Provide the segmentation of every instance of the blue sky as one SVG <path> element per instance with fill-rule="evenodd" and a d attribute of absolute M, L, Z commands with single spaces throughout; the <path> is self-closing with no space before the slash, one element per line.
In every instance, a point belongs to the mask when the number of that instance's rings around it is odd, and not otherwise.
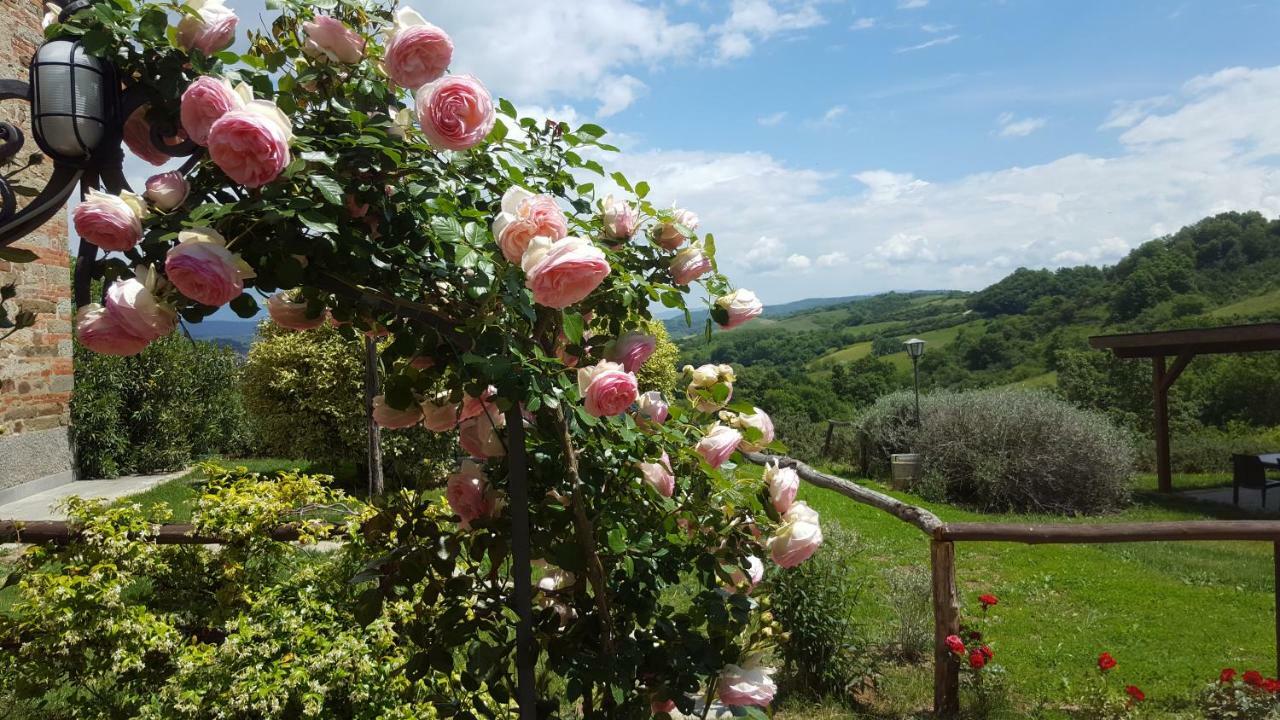
<path fill-rule="evenodd" d="M 1278 0 L 677 0 L 659 3 L 636 0 L 470 0 L 465 3 L 418 3 L 415 8 L 452 35 L 457 47 L 453 72 L 471 72 L 530 114 L 605 124 L 626 152 L 611 163 L 653 185 L 655 200 L 688 206 L 717 237 L 722 269 L 770 303 L 895 289 L 983 287 L 1019 267 L 1113 262 L 1134 246 L 1212 212 L 1253 209 L 1280 216 L 1280 45 Z M 231 0 L 247 28 L 261 14 L 257 0 Z"/>

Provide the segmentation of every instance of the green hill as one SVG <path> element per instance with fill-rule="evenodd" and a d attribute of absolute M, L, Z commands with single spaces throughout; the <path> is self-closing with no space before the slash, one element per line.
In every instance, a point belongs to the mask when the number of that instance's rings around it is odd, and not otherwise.
<path fill-rule="evenodd" d="M 1280 220 L 1268 220 L 1259 213 L 1224 213 L 1143 245 L 1113 266 L 1064 268 L 1057 271 L 1022 269 L 978 293 L 933 291 L 838 299 L 827 304 L 774 312 L 731 333 L 715 333 L 709 341 L 699 333 L 680 339 L 683 363 L 732 363 L 739 369 L 739 384 L 774 412 L 809 416 L 812 420 L 848 416 L 880 394 L 910 385 L 911 364 L 900 343 L 915 335 L 928 341 L 920 369 L 922 384 L 927 387 L 969 388 L 1005 385 L 1054 389 L 1062 382 L 1075 382 L 1084 368 L 1109 360 L 1087 348 L 1087 337 L 1102 333 L 1280 320 Z M 1207 378 L 1224 360 L 1197 360 L 1192 369 Z M 1064 380 L 1063 362 L 1072 364 Z M 1105 380 L 1120 374 L 1104 372 Z"/>

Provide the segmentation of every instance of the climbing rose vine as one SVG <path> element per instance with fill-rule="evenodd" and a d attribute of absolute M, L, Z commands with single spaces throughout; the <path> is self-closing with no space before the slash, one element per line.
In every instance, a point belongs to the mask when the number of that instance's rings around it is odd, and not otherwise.
<path fill-rule="evenodd" d="M 145 195 L 91 196 L 75 213 L 79 233 L 106 253 L 95 271 L 107 286 L 105 302 L 79 309 L 79 341 L 98 352 L 130 356 L 184 322 L 196 323 L 225 305 L 248 318 L 263 304 L 273 322 L 301 333 L 331 322 L 345 335 L 377 337 L 384 392 L 374 403 L 373 418 L 388 430 L 417 426 L 455 435 L 465 461 L 434 485 L 388 498 L 362 531 L 376 554 L 352 581 L 364 587 L 356 614 L 370 624 L 393 609 L 412 659 L 401 671 L 443 689 L 430 701 L 439 716 L 508 716 L 515 699 L 509 444 L 523 440 L 527 463 L 537 612 L 535 631 L 543 716 L 641 717 L 715 698 L 734 706 L 767 706 L 773 699 L 771 616 L 758 611 L 769 576 L 806 561 L 823 541 L 817 512 L 795 498 L 795 473 L 774 467 L 765 481 L 739 470 L 742 452 L 779 448 L 767 410 L 734 398 L 731 366 L 687 367 L 681 397 L 639 391 L 635 374 L 654 351 L 656 341 L 645 330 L 657 305 L 689 314 L 685 295 L 697 291 L 715 324 L 732 329 L 757 317 L 764 307 L 751 291 L 734 287 L 717 269 L 715 243 L 692 210 L 654 206 L 648 185 L 605 170 L 611 152 L 601 127 L 521 118 L 511 103 L 493 98 L 481 78 L 449 72 L 455 46 L 446 31 L 411 9 L 364 0 L 274 1 L 268 27 L 248 31 L 220 0 L 181 4 L 99 0 L 46 32 L 81 38 L 88 51 L 115 62 L 128 84 L 144 87 L 149 103 L 130 119 L 130 148 L 149 157 L 185 143 L 198 151 L 186 176 L 164 173 L 148 181 Z"/>

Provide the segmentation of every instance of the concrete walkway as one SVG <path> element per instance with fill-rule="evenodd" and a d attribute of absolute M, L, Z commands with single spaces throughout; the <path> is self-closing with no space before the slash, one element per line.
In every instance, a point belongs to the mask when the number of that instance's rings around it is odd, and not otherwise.
<path fill-rule="evenodd" d="M 1255 489 L 1240 488 L 1239 509 L 1259 513 L 1280 513 L 1280 488 L 1269 491 L 1267 495 L 1267 507 L 1263 507 L 1261 501 L 1261 492 Z M 1224 487 L 1178 492 L 1177 496 L 1200 501 L 1229 506 L 1233 506 L 1233 489 L 1229 487 Z"/>
<path fill-rule="evenodd" d="M 0 520 L 65 520 L 67 516 L 59 511 L 59 505 L 70 496 L 114 500 L 146 491 L 156 486 L 187 474 L 189 469 L 159 475 L 127 476 L 109 480 L 74 481 L 8 504 L 0 505 Z"/>

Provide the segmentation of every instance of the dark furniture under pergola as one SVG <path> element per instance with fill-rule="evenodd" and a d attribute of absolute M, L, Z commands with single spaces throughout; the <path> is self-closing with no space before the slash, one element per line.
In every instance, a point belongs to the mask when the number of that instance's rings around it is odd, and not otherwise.
<path fill-rule="evenodd" d="M 1089 339 L 1092 348 L 1113 351 L 1117 357 L 1128 359 L 1150 358 L 1153 362 L 1153 394 L 1157 471 L 1160 491 L 1169 492 L 1172 488 L 1169 436 L 1168 395 L 1169 389 L 1196 355 L 1280 351 L 1280 323 L 1260 324 L 1098 336 Z M 1167 358 L 1174 358 L 1172 365 L 1167 365 Z"/>

